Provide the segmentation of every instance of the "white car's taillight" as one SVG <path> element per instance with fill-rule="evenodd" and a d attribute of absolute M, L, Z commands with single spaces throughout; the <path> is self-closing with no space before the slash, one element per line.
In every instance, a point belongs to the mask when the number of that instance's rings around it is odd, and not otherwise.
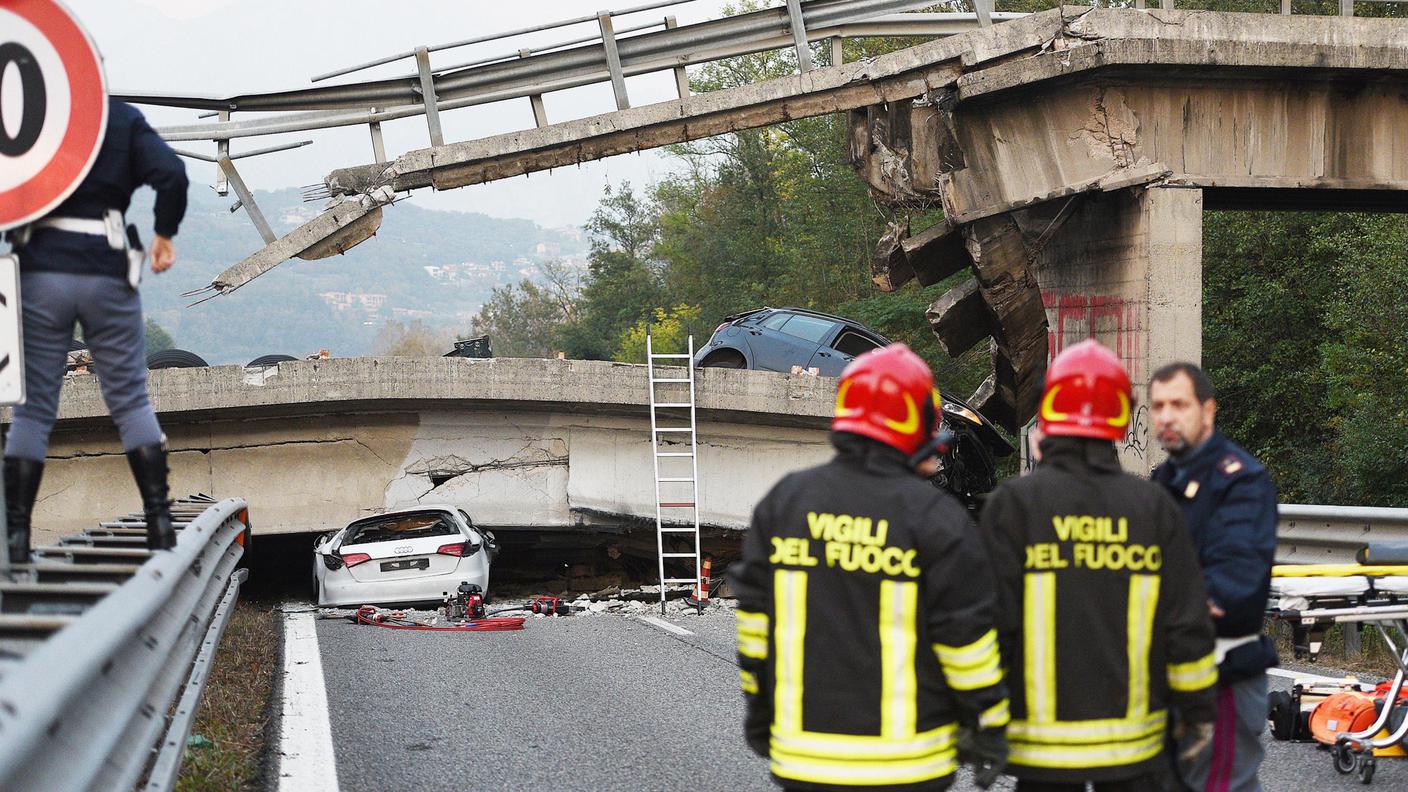
<path fill-rule="evenodd" d="M 457 557 L 463 557 L 466 549 L 466 543 L 461 543 L 449 544 L 440 546 L 436 551 L 437 554 L 447 555 Z"/>
<path fill-rule="evenodd" d="M 349 568 L 371 560 L 370 555 L 365 553 L 349 553 L 340 556 L 344 564 Z"/>

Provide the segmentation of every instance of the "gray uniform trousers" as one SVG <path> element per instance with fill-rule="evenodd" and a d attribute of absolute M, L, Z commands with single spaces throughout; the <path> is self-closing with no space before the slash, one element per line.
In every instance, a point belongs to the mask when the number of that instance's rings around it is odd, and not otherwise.
<path fill-rule="evenodd" d="M 1262 792 L 1257 773 L 1266 753 L 1260 739 L 1267 726 L 1268 682 L 1265 673 L 1227 685 L 1218 685 L 1218 715 L 1212 744 L 1192 762 L 1180 768 L 1183 781 L 1196 792 Z"/>
<path fill-rule="evenodd" d="M 124 280 L 106 276 L 43 271 L 21 272 L 21 290 L 26 401 L 15 408 L 4 456 L 44 461 L 65 372 L 66 360 L 76 321 L 82 327 L 84 339 L 92 354 L 102 396 L 117 427 L 125 451 L 162 442 L 162 433 L 148 397 L 144 342 L 144 325 L 139 294 Z"/>

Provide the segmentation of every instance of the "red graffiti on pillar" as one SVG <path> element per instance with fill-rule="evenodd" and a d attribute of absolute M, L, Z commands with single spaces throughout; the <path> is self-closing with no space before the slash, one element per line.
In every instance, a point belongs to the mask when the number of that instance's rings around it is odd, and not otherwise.
<path fill-rule="evenodd" d="M 1048 363 L 1068 345 L 1089 338 L 1095 338 L 1113 349 L 1137 383 L 1144 377 L 1142 312 L 1143 304 L 1112 295 L 1062 294 L 1044 289 L 1043 301 L 1048 317 Z M 1141 405 L 1131 420 L 1124 447 L 1144 459 L 1147 451 L 1147 407 Z"/>

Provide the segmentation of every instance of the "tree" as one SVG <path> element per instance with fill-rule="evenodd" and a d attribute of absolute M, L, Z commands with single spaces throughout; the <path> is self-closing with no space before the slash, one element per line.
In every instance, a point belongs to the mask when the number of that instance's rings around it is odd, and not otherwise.
<path fill-rule="evenodd" d="M 451 348 L 452 344 L 418 320 L 405 324 L 395 321 L 389 321 L 378 332 L 374 346 L 375 354 L 381 356 L 410 357 L 434 357 L 442 355 Z"/>
<path fill-rule="evenodd" d="M 175 344 L 170 334 L 153 319 L 149 318 L 145 321 L 144 340 L 144 355 L 149 356 L 156 352 L 174 348 Z"/>
<path fill-rule="evenodd" d="M 472 334 L 488 334 L 498 357 L 553 357 L 557 337 L 564 324 L 575 320 L 577 313 L 576 305 L 579 289 L 575 272 L 558 262 L 549 262 L 542 267 L 546 283 L 541 286 L 526 278 L 518 284 L 494 289 L 491 296 L 472 321 Z"/>
<path fill-rule="evenodd" d="M 654 306 L 662 303 L 663 296 L 657 264 L 653 257 L 658 231 L 657 210 L 648 202 L 638 199 L 627 181 L 618 188 L 606 187 L 602 201 L 584 228 L 591 236 L 588 272 L 579 303 L 575 303 L 580 313 L 562 327 L 556 339 L 569 357 L 587 359 L 606 359 L 610 357 L 622 332 L 637 322 Z"/>
<path fill-rule="evenodd" d="M 664 308 L 654 308 L 650 323 L 644 318 L 623 332 L 617 342 L 614 359 L 621 362 L 636 363 L 646 363 L 647 333 L 650 337 L 651 349 L 656 354 L 679 354 L 687 352 L 687 338 L 701 317 L 701 308 L 680 303 L 667 312 Z"/>

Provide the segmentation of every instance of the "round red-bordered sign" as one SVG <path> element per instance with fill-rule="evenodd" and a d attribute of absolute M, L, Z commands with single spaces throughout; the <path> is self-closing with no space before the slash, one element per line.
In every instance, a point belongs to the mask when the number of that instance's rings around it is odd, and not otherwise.
<path fill-rule="evenodd" d="M 105 136 L 108 107 L 106 85 L 101 59 L 94 43 L 72 14 L 57 0 L 0 0 L 0 231 L 42 218 L 71 194 L 89 172 Z"/>

